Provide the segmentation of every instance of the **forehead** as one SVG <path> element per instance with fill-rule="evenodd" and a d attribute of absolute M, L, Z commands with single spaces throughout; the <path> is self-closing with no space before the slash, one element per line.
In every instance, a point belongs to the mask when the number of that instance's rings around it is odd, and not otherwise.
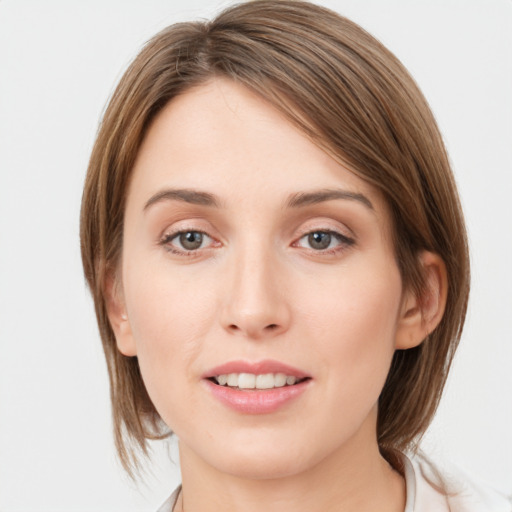
<path fill-rule="evenodd" d="M 368 196 L 373 204 L 385 209 L 382 198 L 376 189 L 325 152 L 270 104 L 247 88 L 226 79 L 216 79 L 188 91 L 172 100 L 159 114 L 150 127 L 142 144 L 135 164 L 129 197 L 136 193 L 147 197 L 160 189 L 182 187 L 211 191 L 225 200 L 237 199 L 246 204 L 257 201 L 262 205 L 265 201 L 282 200 L 282 196 L 312 189 L 342 188 L 353 193 Z"/>

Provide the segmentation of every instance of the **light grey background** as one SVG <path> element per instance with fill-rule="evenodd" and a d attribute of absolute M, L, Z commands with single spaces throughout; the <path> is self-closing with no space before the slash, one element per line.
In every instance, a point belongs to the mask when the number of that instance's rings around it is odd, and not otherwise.
<path fill-rule="evenodd" d="M 200 0 L 131 0 L 46 1 L 0 0 L 0 510 L 4 512 L 26 511 L 154 511 L 179 480 L 178 472 L 160 445 L 154 446 L 158 463 L 146 483 L 138 489 L 127 481 L 115 459 L 111 430 L 106 371 L 90 298 L 83 281 L 79 252 L 78 221 L 81 192 L 88 157 L 105 102 L 129 61 L 151 34 L 173 22 L 212 15 L 223 3 Z M 512 177 L 512 2 L 508 0 L 423 0 L 327 0 L 322 3 L 353 19 L 383 41 L 410 69 L 429 100 L 444 134 L 461 192 L 470 235 L 473 269 L 473 288 L 467 327 L 439 413 L 425 440 L 424 448 L 439 458 L 451 460 L 505 492 L 512 493 Z"/>

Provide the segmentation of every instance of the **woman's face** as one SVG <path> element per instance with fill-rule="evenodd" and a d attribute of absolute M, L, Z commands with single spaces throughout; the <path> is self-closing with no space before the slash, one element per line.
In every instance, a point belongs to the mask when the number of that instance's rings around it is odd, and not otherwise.
<path fill-rule="evenodd" d="M 304 471 L 324 461 L 375 445 L 377 401 L 386 378 L 403 318 L 402 282 L 393 254 L 390 215 L 381 194 L 314 145 L 271 106 L 245 88 L 220 78 L 175 98 L 155 119 L 139 151 L 127 197 L 122 258 L 122 284 L 113 316 L 118 315 L 116 333 L 119 349 L 126 355 L 137 355 L 146 388 L 159 414 L 179 438 L 182 454 L 215 470 L 254 478 L 290 475 Z"/>

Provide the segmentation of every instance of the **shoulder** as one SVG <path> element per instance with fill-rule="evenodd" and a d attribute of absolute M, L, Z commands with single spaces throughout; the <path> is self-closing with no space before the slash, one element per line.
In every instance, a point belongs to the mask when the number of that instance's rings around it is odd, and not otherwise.
<path fill-rule="evenodd" d="M 443 465 L 443 467 L 432 462 L 423 454 L 407 455 L 403 457 L 407 491 L 407 503 L 406 512 L 425 512 L 433 510 L 444 512 L 512 512 L 512 501 L 498 492 L 482 484 L 459 469 Z"/>

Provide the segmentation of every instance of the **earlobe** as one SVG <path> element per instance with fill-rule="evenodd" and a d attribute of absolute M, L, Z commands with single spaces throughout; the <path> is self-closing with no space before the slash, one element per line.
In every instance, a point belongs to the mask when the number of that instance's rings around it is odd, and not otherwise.
<path fill-rule="evenodd" d="M 126 310 L 123 293 L 118 279 L 113 273 L 109 273 L 106 279 L 105 286 L 105 295 L 107 312 L 111 326 L 115 336 L 118 349 L 124 356 L 133 356 L 137 355 L 136 347 L 132 333 L 131 327 Z"/>
<path fill-rule="evenodd" d="M 446 266 L 440 256 L 432 252 L 424 251 L 419 257 L 425 276 L 425 285 L 419 297 L 412 291 L 405 292 L 397 328 L 395 348 L 405 350 L 420 345 L 425 338 L 437 327 L 443 316 L 446 305 L 448 284 Z"/>

